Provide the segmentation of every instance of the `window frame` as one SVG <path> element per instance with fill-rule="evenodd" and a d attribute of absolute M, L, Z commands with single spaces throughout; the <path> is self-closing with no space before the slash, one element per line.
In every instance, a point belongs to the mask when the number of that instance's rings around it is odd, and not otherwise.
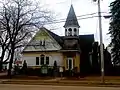
<path fill-rule="evenodd" d="M 45 55 L 41 54 L 43 55 L 40 55 L 40 65 L 44 65 L 45 59 Z"/>
<path fill-rule="evenodd" d="M 77 30 L 78 29 L 74 28 L 74 36 L 77 36 Z"/>
<path fill-rule="evenodd" d="M 65 29 L 65 34 L 67 37 L 67 29 Z"/>
<path fill-rule="evenodd" d="M 72 36 L 72 28 L 69 28 L 68 31 L 68 36 Z"/>
<path fill-rule="evenodd" d="M 40 58 L 38 57 L 36 57 L 36 65 L 40 65 Z"/>
<path fill-rule="evenodd" d="M 40 65 L 49 65 L 50 61 L 50 57 L 49 56 L 45 56 L 43 53 L 41 56 L 40 54 Z M 48 62 L 47 60 L 48 57 Z"/>
<path fill-rule="evenodd" d="M 67 69 L 70 70 L 72 70 L 74 67 L 74 61 L 72 57 L 68 57 L 66 61 L 68 62 L 66 62 L 67 66 Z M 71 61 L 71 69 L 69 67 L 70 65 L 69 61 Z"/>
<path fill-rule="evenodd" d="M 49 56 L 46 56 L 45 63 L 47 65 L 49 65 Z M 48 59 L 48 64 L 47 61 L 47 57 Z"/>
<path fill-rule="evenodd" d="M 40 46 L 45 46 L 45 39 L 41 39 L 43 40 L 40 40 Z"/>

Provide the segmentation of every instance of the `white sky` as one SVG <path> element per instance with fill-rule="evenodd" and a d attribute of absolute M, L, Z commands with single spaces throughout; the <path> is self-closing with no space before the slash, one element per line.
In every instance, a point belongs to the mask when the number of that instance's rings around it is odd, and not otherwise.
<path fill-rule="evenodd" d="M 71 2 L 71 0 L 41 0 L 43 5 L 47 8 L 51 10 L 56 14 L 57 14 L 56 20 L 57 18 L 57 20 L 61 19 L 65 19 L 67 16 L 68 12 L 70 8 Z M 79 29 L 79 33 L 80 35 L 87 34 L 94 34 L 96 42 L 97 41 L 99 41 L 99 31 L 98 18 L 88 18 L 90 19 L 85 19 L 79 20 L 79 25 L 82 27 Z M 98 9 L 97 7 L 97 3 L 96 3 L 91 0 L 72 0 L 72 3 L 77 17 L 78 16 L 79 16 L 92 13 L 96 13 Z M 110 38 L 108 34 L 107 36 L 109 25 L 109 19 L 106 19 L 102 18 L 102 22 L 103 38 L 103 43 L 104 41 L 105 45 L 108 45 L 110 41 Z M 64 35 L 64 30 L 63 26 L 65 22 L 62 23 L 54 24 L 53 24 L 48 27 L 48 29 L 56 29 L 54 30 L 53 31 L 53 32 L 59 35 Z M 112 0 L 101 0 L 101 12 L 107 12 L 103 14 L 106 15 L 108 15 L 109 11 L 109 8 L 110 2 L 114 1 Z M 97 16 L 97 14 L 94 15 Z"/>

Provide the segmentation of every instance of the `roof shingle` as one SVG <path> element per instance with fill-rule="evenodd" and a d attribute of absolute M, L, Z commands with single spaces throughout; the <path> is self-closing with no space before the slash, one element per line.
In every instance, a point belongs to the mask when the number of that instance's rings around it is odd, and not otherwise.
<path fill-rule="evenodd" d="M 75 14 L 73 6 L 71 5 L 67 18 L 65 23 L 64 27 L 71 26 L 80 27 L 77 20 L 76 14 Z"/>

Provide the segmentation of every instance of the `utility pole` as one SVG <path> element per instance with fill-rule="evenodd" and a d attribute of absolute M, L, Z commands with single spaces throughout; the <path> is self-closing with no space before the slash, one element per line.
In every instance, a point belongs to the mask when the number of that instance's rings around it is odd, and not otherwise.
<path fill-rule="evenodd" d="M 102 78 L 102 83 L 104 83 L 104 56 L 103 45 L 102 32 L 102 24 L 101 13 L 100 0 L 98 0 L 98 10 L 99 22 L 99 26 L 100 40 L 100 52 L 101 66 L 101 78 L 102 76 L 101 80 Z"/>
<path fill-rule="evenodd" d="M 104 82 L 104 56 L 103 45 L 102 32 L 102 20 L 101 16 L 102 18 L 101 13 L 100 0 L 92 0 L 96 2 L 97 1 L 98 6 L 98 10 L 99 24 L 99 28 L 100 42 L 100 53 L 101 67 L 101 80 L 103 84 Z"/>

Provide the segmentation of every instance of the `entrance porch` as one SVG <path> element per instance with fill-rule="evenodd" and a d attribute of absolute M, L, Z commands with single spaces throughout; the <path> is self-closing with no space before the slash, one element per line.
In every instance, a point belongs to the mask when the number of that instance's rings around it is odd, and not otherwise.
<path fill-rule="evenodd" d="M 76 73 L 80 73 L 80 53 L 78 52 L 64 52 L 63 55 L 64 59 L 63 57 L 64 62 L 64 66 L 66 71 L 75 71 Z"/>

